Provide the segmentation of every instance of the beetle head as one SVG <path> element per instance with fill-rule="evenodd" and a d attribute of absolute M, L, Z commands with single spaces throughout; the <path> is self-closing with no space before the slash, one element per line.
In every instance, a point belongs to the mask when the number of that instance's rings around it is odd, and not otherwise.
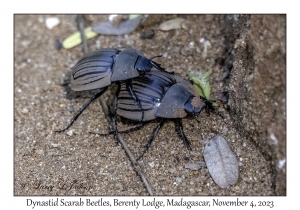
<path fill-rule="evenodd" d="M 189 114 L 193 115 L 197 115 L 201 112 L 202 108 L 205 106 L 205 102 L 204 104 L 200 99 L 200 97 L 197 97 L 192 95 L 185 104 L 184 106 L 184 110 Z"/>
<path fill-rule="evenodd" d="M 150 71 L 152 67 L 152 64 L 150 60 L 145 57 L 139 55 L 134 66 L 135 69 L 141 73 L 144 73 Z"/>

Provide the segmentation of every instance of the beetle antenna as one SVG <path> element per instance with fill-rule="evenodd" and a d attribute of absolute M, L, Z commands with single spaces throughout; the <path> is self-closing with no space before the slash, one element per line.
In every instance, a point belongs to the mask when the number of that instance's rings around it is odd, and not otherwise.
<path fill-rule="evenodd" d="M 162 57 L 164 55 L 161 54 L 156 56 L 155 56 L 150 59 L 149 59 L 151 63 L 155 68 L 159 70 L 170 74 L 174 74 L 174 71 L 170 72 L 166 71 L 164 67 L 163 69 L 161 66 L 161 64 L 159 64 L 153 61 L 154 58 L 158 57 Z"/>
<path fill-rule="evenodd" d="M 161 64 L 159 64 L 153 61 L 154 58 L 160 57 L 164 56 L 161 54 L 156 56 L 155 56 L 150 59 L 149 59 L 152 65 L 157 69 L 161 71 L 162 71 L 166 72 L 164 67 L 163 69 L 161 66 Z"/>
<path fill-rule="evenodd" d="M 209 100 L 201 96 L 200 95 L 200 99 L 204 102 L 206 106 L 205 107 L 207 111 L 207 112 L 211 111 L 219 116 L 224 119 L 224 116 L 214 109 L 216 108 L 213 107 L 213 103 L 217 101 L 213 100 Z"/>
<path fill-rule="evenodd" d="M 154 58 L 158 57 L 162 57 L 164 55 L 161 54 L 156 56 L 155 56 L 150 59 L 151 62 Z"/>
<path fill-rule="evenodd" d="M 165 71 L 165 68 L 163 68 L 160 66 L 162 65 L 155 62 L 150 59 L 151 64 L 157 69 L 161 71 Z"/>

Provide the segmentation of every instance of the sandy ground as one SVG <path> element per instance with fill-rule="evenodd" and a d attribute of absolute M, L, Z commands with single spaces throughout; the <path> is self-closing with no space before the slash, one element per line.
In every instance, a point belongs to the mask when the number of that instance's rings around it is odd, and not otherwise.
<path fill-rule="evenodd" d="M 67 133 L 55 133 L 54 130 L 67 126 L 67 122 L 88 98 L 88 94 L 67 94 L 64 80 L 73 65 L 83 56 L 80 45 L 69 50 L 63 49 L 57 51 L 55 42 L 57 38 L 62 40 L 77 30 L 75 15 L 54 15 L 60 19 L 61 23 L 51 30 L 46 28 L 44 20 L 52 15 L 15 15 L 14 90 L 15 97 L 14 118 L 14 195 L 149 195 L 121 146 L 117 146 L 113 136 L 101 137 L 89 134 L 89 130 L 105 134 L 109 126 L 98 101 L 94 102 L 79 118 Z M 225 116 L 224 120 L 214 114 L 201 113 L 197 118 L 201 123 L 191 118 L 183 119 L 184 130 L 192 145 L 192 152 L 187 151 L 171 120 L 167 122 L 148 151 L 139 163 L 155 195 L 274 195 L 274 179 L 270 165 L 255 146 L 236 132 L 225 109 L 219 108 L 220 112 Z M 187 78 L 188 71 L 201 69 L 214 71 L 211 77 L 212 98 L 218 97 L 222 90 L 222 86 L 219 82 L 222 78 L 221 66 L 216 62 L 222 55 L 224 38 L 219 23 L 220 16 L 214 15 L 150 15 L 144 23 L 129 35 L 117 36 L 108 36 L 100 35 L 88 41 L 89 51 L 109 47 L 113 48 L 130 46 L 143 51 L 148 57 L 163 54 L 163 58 L 156 58 L 166 69 Z M 239 178 L 237 184 L 226 189 L 219 188 L 212 179 L 206 167 L 194 171 L 184 167 L 188 163 L 204 162 L 203 155 L 204 146 L 214 135 L 222 135 L 226 140 L 239 161 Z M 154 121 L 136 131 L 122 135 L 135 157 L 140 155 L 158 122 Z M 163 22 L 179 16 L 187 20 L 183 28 L 167 32 L 159 31 L 158 26 Z M 140 39 L 140 32 L 152 29 L 156 32 L 153 39 Z M 107 19 L 107 15 L 99 16 L 87 15 L 87 19 L 94 24 L 98 21 Z M 128 127 L 126 122 L 119 120 L 118 127 Z M 209 41 L 210 45 L 205 51 L 204 41 Z"/>

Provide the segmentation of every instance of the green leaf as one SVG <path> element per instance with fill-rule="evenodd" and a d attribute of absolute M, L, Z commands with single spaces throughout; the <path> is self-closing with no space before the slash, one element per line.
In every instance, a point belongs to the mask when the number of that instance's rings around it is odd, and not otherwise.
<path fill-rule="evenodd" d="M 204 97 L 209 100 L 210 96 L 210 92 L 211 90 L 209 82 L 209 77 L 212 72 L 211 70 L 209 71 L 192 71 L 189 75 L 189 79 L 193 81 L 194 85 L 198 92 L 200 96 Z"/>
<path fill-rule="evenodd" d="M 78 45 L 82 42 L 81 38 L 80 33 L 81 32 L 77 31 L 65 39 L 62 44 L 65 49 L 69 49 Z M 86 39 L 89 39 L 94 37 L 98 35 L 99 34 L 95 32 L 90 28 L 86 28 L 84 31 Z"/>
<path fill-rule="evenodd" d="M 140 15 L 138 14 L 130 14 L 129 17 L 129 19 L 134 19 L 138 17 Z"/>

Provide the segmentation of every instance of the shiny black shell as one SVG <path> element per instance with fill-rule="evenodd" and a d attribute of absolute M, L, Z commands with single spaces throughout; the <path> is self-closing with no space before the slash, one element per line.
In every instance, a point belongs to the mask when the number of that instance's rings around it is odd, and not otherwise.
<path fill-rule="evenodd" d="M 120 49 L 108 48 L 104 48 L 88 54 L 84 56 L 81 60 L 79 60 L 72 70 L 71 79 L 71 88 L 76 91 L 89 90 L 106 87 L 110 85 L 112 82 L 125 80 L 130 79 L 136 77 L 145 72 L 150 71 L 153 66 L 153 62 L 145 57 L 145 55 L 141 52 L 132 48 L 124 48 Z"/>
<path fill-rule="evenodd" d="M 152 120 L 158 117 L 163 118 L 185 118 L 189 113 L 194 114 L 198 114 L 205 105 L 200 99 L 200 97 L 198 93 L 191 83 L 179 76 L 165 72 L 154 70 L 152 71 L 132 79 L 132 89 L 139 99 L 144 113 L 143 121 L 147 121 Z M 126 83 L 122 83 L 118 97 L 117 111 L 117 115 L 133 120 L 139 121 L 142 117 L 142 111 L 134 100 L 130 95 L 126 87 Z"/>

